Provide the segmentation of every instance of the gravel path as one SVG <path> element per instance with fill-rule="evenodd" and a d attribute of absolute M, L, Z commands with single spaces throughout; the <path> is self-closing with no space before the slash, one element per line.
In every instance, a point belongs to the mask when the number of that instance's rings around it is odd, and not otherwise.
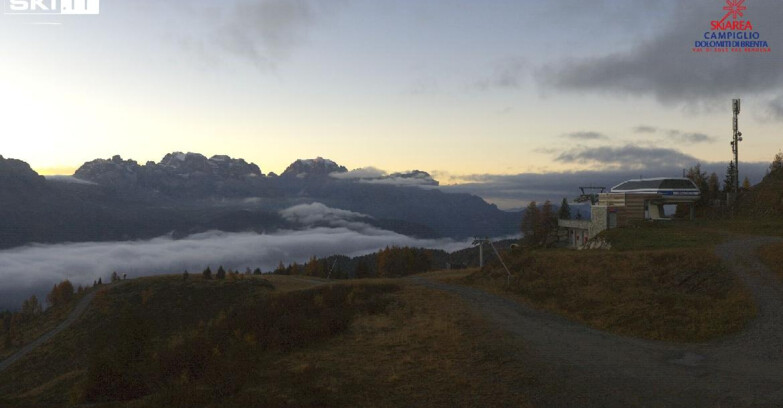
<path fill-rule="evenodd" d="M 757 247 L 779 239 L 755 237 L 735 240 L 719 246 L 716 251 L 751 290 L 758 305 L 759 315 L 743 333 L 713 343 L 690 345 L 656 342 L 623 337 L 598 331 L 477 289 L 422 279 L 414 279 L 421 285 L 454 293 L 471 303 L 475 309 L 489 321 L 508 332 L 525 350 L 510 357 L 525 361 L 538 382 L 520 381 L 520 391 L 537 407 L 711 407 L 783 407 L 783 283 L 761 264 L 754 254 Z"/>
<path fill-rule="evenodd" d="M 81 315 L 86 309 L 94 297 L 96 292 L 94 291 L 84 296 L 67 318 L 54 329 L 28 344 L 2 362 L 0 362 L 0 372 L 2 372 L 29 353 L 56 335 L 72 325 Z"/>

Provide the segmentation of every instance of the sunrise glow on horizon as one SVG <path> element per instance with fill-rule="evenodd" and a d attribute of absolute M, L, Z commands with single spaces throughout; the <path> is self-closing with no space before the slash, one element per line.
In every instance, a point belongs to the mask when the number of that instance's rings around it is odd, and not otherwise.
<path fill-rule="evenodd" d="M 465 175 L 537 173 L 607 169 L 607 163 L 580 153 L 629 147 L 670 150 L 706 163 L 730 161 L 730 99 L 743 98 L 743 161 L 768 161 L 783 145 L 777 136 L 783 109 L 772 84 L 781 81 L 779 53 L 763 55 L 695 55 L 690 49 L 722 12 L 720 2 L 705 1 L 683 8 L 670 1 L 656 7 L 640 2 L 605 1 L 604 7 L 590 8 L 578 2 L 477 2 L 464 1 L 414 2 L 350 1 L 319 3 L 305 1 L 215 2 L 203 0 L 181 5 L 174 2 L 103 2 L 100 16 L 0 16 L 0 48 L 13 58 L 0 65 L 0 132 L 6 137 L 2 156 L 22 159 L 42 174 L 70 174 L 84 162 L 117 154 L 142 164 L 176 151 L 231 155 L 258 164 L 264 173 L 281 172 L 295 159 L 325 156 L 351 169 L 370 166 L 392 172 L 417 169 L 442 175 L 445 183 Z M 775 8 L 767 9 L 768 3 L 754 1 L 744 13 L 755 29 L 768 39 L 780 38 Z M 702 90 L 698 80 L 723 65 L 748 66 L 748 72 L 736 72 L 731 81 Z M 670 64 L 682 72 L 682 77 L 669 75 Z M 668 59 L 666 67 L 653 65 L 657 59 Z"/>

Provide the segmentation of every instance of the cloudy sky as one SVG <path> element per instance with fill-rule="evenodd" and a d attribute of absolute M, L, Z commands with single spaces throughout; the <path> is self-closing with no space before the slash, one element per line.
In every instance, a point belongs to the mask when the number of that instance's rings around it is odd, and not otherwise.
<path fill-rule="evenodd" d="M 743 159 L 750 162 L 768 161 L 783 145 L 779 131 L 783 117 L 783 4 L 778 0 L 747 0 L 745 17 L 773 50 L 767 54 L 696 54 L 690 49 L 723 14 L 724 0 L 543 0 L 360 0 L 102 0 L 100 16 L 0 16 L 0 131 L 4 141 L 1 155 L 25 160 L 43 174 L 68 174 L 85 161 L 119 154 L 143 163 L 175 150 L 229 155 L 256 162 L 264 172 L 281 172 L 292 160 L 323 155 L 349 168 L 372 166 L 391 172 L 418 169 L 432 172 L 443 182 L 513 181 L 515 176 L 578 171 L 649 175 L 659 169 L 677 169 L 699 162 L 726 164 L 730 157 L 731 97 L 742 98 Z"/>

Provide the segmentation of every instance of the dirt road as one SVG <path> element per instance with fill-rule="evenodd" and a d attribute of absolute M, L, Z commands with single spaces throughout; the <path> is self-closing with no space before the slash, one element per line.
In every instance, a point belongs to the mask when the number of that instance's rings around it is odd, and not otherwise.
<path fill-rule="evenodd" d="M 62 322 L 54 329 L 28 344 L 12 355 L 0 363 L 0 372 L 2 372 L 29 353 L 56 335 L 72 325 L 81 315 L 86 309 L 93 298 L 96 292 L 94 291 L 84 296 L 84 297 L 77 305 L 72 312 L 68 315 L 67 319 Z"/>
<path fill-rule="evenodd" d="M 489 321 L 511 334 L 514 341 L 520 342 L 525 352 L 515 352 L 510 358 L 522 359 L 540 381 L 520 381 L 520 392 L 539 407 L 711 407 L 783 407 L 783 283 L 761 264 L 755 255 L 755 249 L 766 243 L 775 242 L 775 238 L 744 238 L 720 245 L 717 252 L 753 293 L 760 313 L 743 333 L 716 342 L 696 345 L 686 345 L 648 341 L 617 336 L 591 329 L 556 316 L 473 288 L 419 279 L 420 284 L 456 294 L 466 300 Z"/>

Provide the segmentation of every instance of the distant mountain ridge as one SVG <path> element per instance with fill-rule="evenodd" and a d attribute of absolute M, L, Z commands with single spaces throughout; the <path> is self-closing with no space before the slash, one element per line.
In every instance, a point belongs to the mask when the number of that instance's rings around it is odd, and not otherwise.
<path fill-rule="evenodd" d="M 333 161 L 320 157 L 313 159 L 301 159 L 297 160 L 287 167 L 285 171 L 281 175 L 281 177 L 322 177 L 331 175 L 333 173 L 343 173 L 348 171 L 346 167 L 339 165 Z"/>
<path fill-rule="evenodd" d="M 74 174 L 73 182 L 63 179 L 46 180 L 21 161 L 0 159 L 0 201 L 8 204 L 0 207 L 0 247 L 9 247 L 34 242 L 95 241 L 145 239 L 170 233 L 181 236 L 213 229 L 231 232 L 247 231 L 268 232 L 280 229 L 304 228 L 281 217 L 280 211 L 299 204 L 321 203 L 332 208 L 367 214 L 370 225 L 407 235 L 426 238 L 465 238 L 475 236 L 502 236 L 516 233 L 521 214 L 505 212 L 473 195 L 441 192 L 429 174 L 421 171 L 356 177 L 345 167 L 325 158 L 295 160 L 281 175 L 264 175 L 258 165 L 224 155 L 207 157 L 198 153 L 173 152 L 165 155 L 160 162 L 139 163 L 119 156 L 85 162 Z"/>

